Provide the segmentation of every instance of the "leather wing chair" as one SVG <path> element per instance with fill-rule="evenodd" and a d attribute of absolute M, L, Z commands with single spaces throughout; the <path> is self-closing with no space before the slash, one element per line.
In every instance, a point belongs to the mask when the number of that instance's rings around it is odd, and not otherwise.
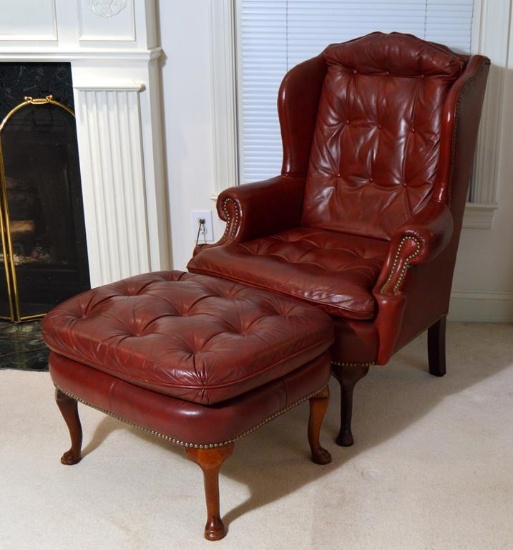
<path fill-rule="evenodd" d="M 341 427 L 336 443 L 345 446 L 353 445 L 351 426 L 353 394 L 356 383 L 366 375 L 371 365 L 385 365 L 394 353 L 424 330 L 428 330 L 428 352 L 429 372 L 437 377 L 445 374 L 445 329 L 453 274 L 489 66 L 487 57 L 460 55 L 443 46 L 400 33 L 383 34 L 377 32 L 348 42 L 329 46 L 318 56 L 297 65 L 284 76 L 277 98 L 283 145 L 283 162 L 281 175 L 268 180 L 230 188 L 220 194 L 217 205 L 219 215 L 227 224 L 223 237 L 216 244 L 197 247 L 187 268 L 192 272 L 205 274 L 272 291 L 314 304 L 330 314 L 334 322 L 336 339 L 332 349 L 332 372 L 341 385 Z"/>

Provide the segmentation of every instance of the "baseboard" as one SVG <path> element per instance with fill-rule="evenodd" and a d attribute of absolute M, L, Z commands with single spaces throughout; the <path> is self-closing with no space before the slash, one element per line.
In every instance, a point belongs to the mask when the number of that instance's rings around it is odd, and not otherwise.
<path fill-rule="evenodd" d="M 455 322 L 484 322 L 513 323 L 513 292 L 490 292 L 454 291 L 451 296 L 451 300 L 448 320 Z"/>

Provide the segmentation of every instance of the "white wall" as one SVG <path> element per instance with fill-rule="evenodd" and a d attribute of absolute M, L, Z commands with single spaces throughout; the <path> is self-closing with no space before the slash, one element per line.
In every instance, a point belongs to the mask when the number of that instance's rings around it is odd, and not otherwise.
<path fill-rule="evenodd" d="M 209 198 L 214 192 L 213 176 L 214 158 L 213 154 L 212 83 L 210 48 L 210 0 L 164 0 L 159 2 L 160 38 L 164 53 L 164 62 L 162 71 L 164 107 L 165 142 L 171 221 L 173 265 L 174 269 L 184 269 L 192 254 L 196 236 L 192 231 L 191 210 L 215 210 L 215 203 Z M 215 238 L 220 237 L 222 225 L 218 225 Z"/>
<path fill-rule="evenodd" d="M 513 140 L 512 125 L 507 123 L 501 143 L 501 155 L 499 168 L 498 209 L 495 216 L 492 228 L 488 230 L 478 229 L 463 229 L 453 286 L 450 315 L 451 320 L 466 321 L 484 321 L 513 322 L 513 157 L 511 153 Z M 512 121 L 513 111 L 509 107 L 508 119 Z M 513 103 L 513 93 L 508 93 L 510 103 Z"/>
<path fill-rule="evenodd" d="M 463 229 L 454 280 L 450 315 L 452 320 L 467 321 L 492 321 L 513 322 L 513 150 L 513 84 L 512 31 L 510 27 L 510 51 L 504 66 L 504 86 L 501 109 L 502 122 L 497 154 L 497 200 L 499 207 L 495 215 L 491 229 Z"/>
<path fill-rule="evenodd" d="M 166 58 L 162 71 L 164 106 L 164 117 L 174 268 L 183 269 L 192 253 L 195 237 L 191 225 L 191 211 L 197 209 L 215 210 L 215 204 L 210 198 L 214 193 L 214 146 L 212 87 L 212 63 L 210 43 L 210 7 L 212 0 L 160 0 L 159 6 L 161 42 Z M 498 195 L 499 207 L 491 229 L 464 229 L 456 270 L 451 311 L 451 319 L 465 321 L 513 321 L 513 146 L 513 85 L 512 68 L 508 64 L 503 101 L 503 128 L 498 155 Z M 221 236 L 224 224 L 217 223 L 215 239 Z"/>

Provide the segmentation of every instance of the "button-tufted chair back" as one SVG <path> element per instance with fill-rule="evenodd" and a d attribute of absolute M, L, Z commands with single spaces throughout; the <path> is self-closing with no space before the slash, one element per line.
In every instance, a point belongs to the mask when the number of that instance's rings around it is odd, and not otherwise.
<path fill-rule="evenodd" d="M 448 91 L 461 74 L 465 66 L 463 60 L 445 47 L 421 41 L 410 35 L 374 33 L 360 39 L 330 46 L 323 52 L 327 70 L 319 105 L 307 178 L 302 225 L 389 240 L 396 229 L 416 214 L 435 192 L 439 195 L 448 182 L 444 169 L 440 164 L 440 149 L 449 145 L 443 143 L 443 108 Z"/>

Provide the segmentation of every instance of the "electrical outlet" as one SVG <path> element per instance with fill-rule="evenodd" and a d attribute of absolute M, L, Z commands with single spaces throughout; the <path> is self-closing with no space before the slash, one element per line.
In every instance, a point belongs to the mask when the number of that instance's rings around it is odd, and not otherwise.
<path fill-rule="evenodd" d="M 195 241 L 197 244 L 214 242 L 213 221 L 212 210 L 197 210 L 192 212 L 192 222 L 193 234 Z M 200 220 L 204 220 L 204 224 L 200 224 Z"/>

